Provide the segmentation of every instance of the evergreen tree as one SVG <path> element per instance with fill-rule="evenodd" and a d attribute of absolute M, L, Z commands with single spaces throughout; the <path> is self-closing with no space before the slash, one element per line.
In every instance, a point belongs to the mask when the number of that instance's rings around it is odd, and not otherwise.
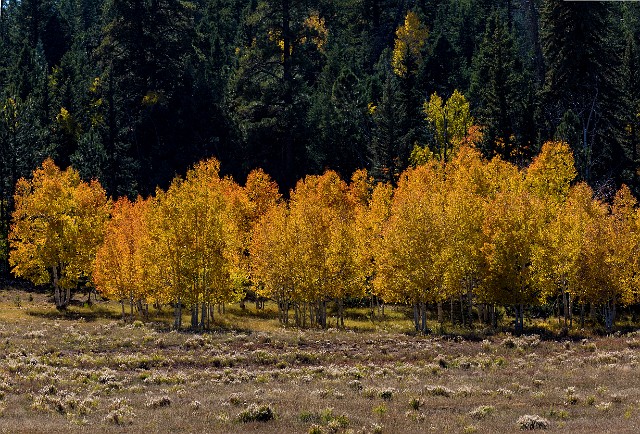
<path fill-rule="evenodd" d="M 546 62 L 546 72 L 542 100 L 543 116 L 547 126 L 546 135 L 557 134 L 563 119 L 573 119 L 574 125 L 569 126 L 581 132 L 579 140 L 570 143 L 574 151 L 580 178 L 589 182 L 598 182 L 619 177 L 626 164 L 624 128 L 622 113 L 627 109 L 621 93 L 621 64 L 622 54 L 619 35 L 613 22 L 613 9 L 609 4 L 594 2 L 587 5 L 556 0 L 545 0 L 541 16 L 543 50 Z"/>
<path fill-rule="evenodd" d="M 303 174 L 306 166 L 306 146 L 308 137 L 305 125 L 310 89 L 314 85 L 321 67 L 323 46 L 326 34 L 322 17 L 314 13 L 315 2 L 300 3 L 287 0 L 263 0 L 250 3 L 244 11 L 242 40 L 236 50 L 236 64 L 229 81 L 228 96 L 229 109 L 241 136 L 245 168 L 262 167 L 271 174 L 285 191 L 294 186 L 295 181 Z"/>
<path fill-rule="evenodd" d="M 527 137 L 524 127 L 525 112 L 532 109 L 526 106 L 527 87 L 532 78 L 525 75 L 522 63 L 519 59 L 514 38 L 499 13 L 494 13 L 488 21 L 482 42 L 473 60 L 473 68 L 470 93 L 477 110 L 479 121 L 483 128 L 483 149 L 488 158 L 498 154 L 504 159 L 521 163 L 530 157 L 533 137 Z"/>

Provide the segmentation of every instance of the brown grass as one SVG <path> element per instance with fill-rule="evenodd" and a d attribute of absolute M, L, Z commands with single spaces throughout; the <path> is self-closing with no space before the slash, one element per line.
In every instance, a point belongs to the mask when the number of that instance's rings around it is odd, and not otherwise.
<path fill-rule="evenodd" d="M 215 331 L 203 334 L 170 332 L 164 322 L 171 319 L 161 313 L 142 323 L 131 324 L 118 320 L 118 306 L 112 303 L 73 308 L 65 315 L 54 310 L 43 295 L 12 291 L 0 292 L 0 433 L 152 432 L 267 433 L 347 432 L 419 433 L 490 433 L 519 431 L 518 418 L 534 414 L 549 421 L 547 432 L 640 433 L 640 361 L 639 336 L 603 337 L 585 336 L 585 340 L 542 339 L 536 336 L 515 337 L 502 333 L 478 338 L 477 333 L 426 337 L 410 335 L 410 322 L 398 311 L 388 310 L 393 319 L 376 323 L 356 317 L 348 322 L 349 331 L 283 329 L 268 312 L 259 318 L 233 307 L 217 318 Z M 252 421 L 253 415 L 273 413 L 273 420 Z"/>

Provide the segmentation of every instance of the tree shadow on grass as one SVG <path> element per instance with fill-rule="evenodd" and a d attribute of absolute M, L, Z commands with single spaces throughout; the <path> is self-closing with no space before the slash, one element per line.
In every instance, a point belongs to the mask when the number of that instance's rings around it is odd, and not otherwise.
<path fill-rule="evenodd" d="M 98 304 L 92 304 L 92 305 L 80 307 L 70 306 L 63 310 L 51 309 L 28 309 L 26 313 L 30 316 L 52 320 L 60 319 L 93 322 L 99 319 L 117 320 L 122 319 L 121 314 Z"/>

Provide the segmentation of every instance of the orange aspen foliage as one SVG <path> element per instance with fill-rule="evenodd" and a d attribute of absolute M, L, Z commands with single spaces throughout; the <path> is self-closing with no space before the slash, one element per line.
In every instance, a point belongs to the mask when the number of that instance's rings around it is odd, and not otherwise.
<path fill-rule="evenodd" d="M 296 269 L 298 260 L 294 254 L 294 239 L 290 228 L 289 213 L 286 204 L 280 203 L 270 208 L 266 212 L 256 223 L 253 229 L 250 245 L 251 277 L 258 295 L 275 300 L 278 304 L 280 315 L 280 321 L 284 324 L 288 323 L 288 309 L 298 297 L 295 293 Z"/>
<path fill-rule="evenodd" d="M 124 317 L 124 301 L 129 300 L 132 315 L 135 301 L 149 298 L 152 294 L 146 293 L 149 288 L 146 281 L 146 265 L 144 261 L 143 248 L 146 242 L 147 232 L 146 216 L 149 202 L 139 198 L 133 203 L 124 197 L 114 203 L 111 219 L 106 223 L 104 239 L 97 251 L 93 271 L 93 280 L 98 291 L 106 298 L 113 298 L 121 301 Z"/>
<path fill-rule="evenodd" d="M 255 169 L 250 172 L 247 178 L 244 188 L 248 199 L 251 205 L 251 219 L 254 223 L 270 209 L 278 204 L 282 199 L 277 183 L 265 172 L 261 169 Z"/>

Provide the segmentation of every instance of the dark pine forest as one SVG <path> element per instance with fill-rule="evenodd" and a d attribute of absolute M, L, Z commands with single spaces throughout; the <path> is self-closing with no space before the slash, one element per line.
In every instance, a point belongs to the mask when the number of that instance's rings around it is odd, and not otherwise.
<path fill-rule="evenodd" d="M 260 166 L 274 178 L 285 194 L 300 177 L 333 169 L 347 179 L 357 168 L 366 168 L 378 180 L 392 181 L 408 164 L 413 146 L 441 146 L 425 117 L 423 106 L 434 92 L 446 100 L 458 89 L 469 102 L 475 123 L 482 127 L 481 151 L 488 157 L 497 155 L 524 168 L 547 139 L 565 140 L 573 150 L 580 180 L 585 180 L 605 200 L 624 182 L 636 193 L 640 192 L 638 144 L 640 137 L 640 6 L 633 2 L 567 2 L 552 0 L 1 0 L 0 35 L 0 256 L 5 257 L 15 181 L 30 174 L 49 155 L 62 167 L 73 165 L 85 179 L 98 179 L 112 197 L 148 195 L 201 159 L 214 156 L 222 162 L 222 170 L 241 182 L 250 170 Z M 398 52 L 398 39 L 405 41 L 404 52 Z"/>

